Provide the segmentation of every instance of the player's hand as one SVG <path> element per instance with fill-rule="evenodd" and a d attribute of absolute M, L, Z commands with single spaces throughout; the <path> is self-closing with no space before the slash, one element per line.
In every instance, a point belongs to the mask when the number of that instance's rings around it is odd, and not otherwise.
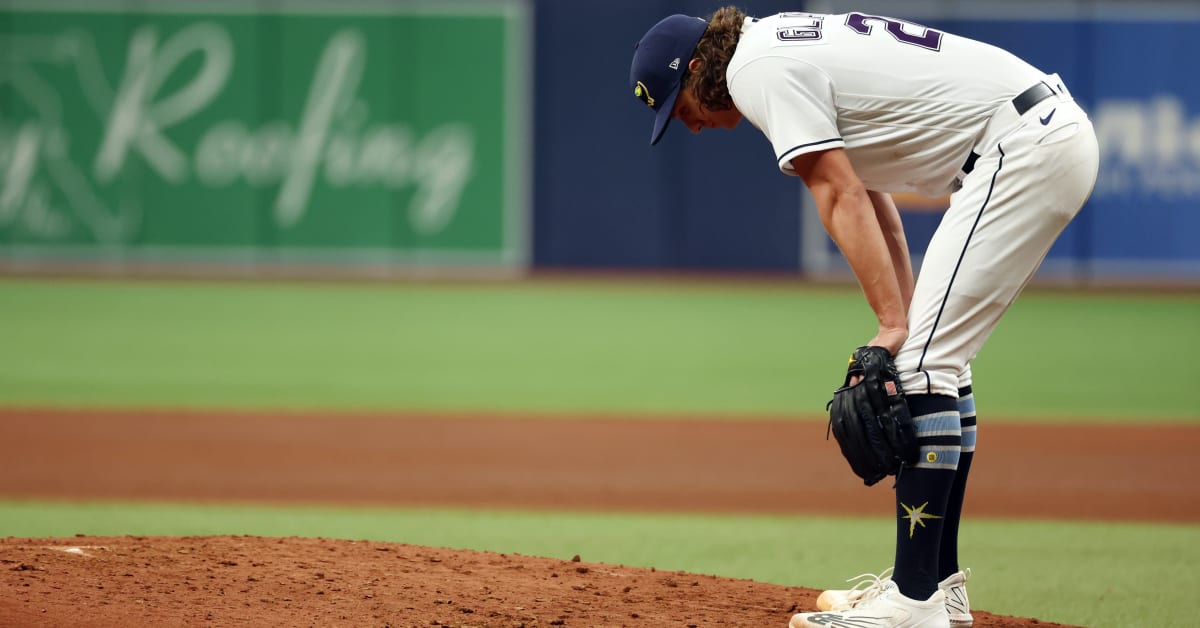
<path fill-rule="evenodd" d="M 908 334 L 908 330 L 904 328 L 881 328 L 879 332 L 868 344 L 868 346 L 879 346 L 887 349 L 893 359 L 897 354 L 900 348 L 907 339 Z M 863 379 L 861 375 L 856 375 L 850 379 L 850 386 L 856 385 Z"/>
<path fill-rule="evenodd" d="M 906 340 L 908 336 L 908 332 L 907 328 L 890 328 L 880 327 L 878 334 L 868 343 L 868 346 L 879 346 L 888 350 L 892 357 L 895 357 Z"/>

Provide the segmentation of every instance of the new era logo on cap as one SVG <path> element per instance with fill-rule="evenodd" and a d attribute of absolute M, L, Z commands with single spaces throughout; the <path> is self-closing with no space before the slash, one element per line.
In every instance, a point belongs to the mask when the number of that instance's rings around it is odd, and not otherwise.
<path fill-rule="evenodd" d="M 671 118 L 681 82 L 687 68 L 687 64 L 707 28 L 707 22 L 700 18 L 677 14 L 665 18 L 653 26 L 636 45 L 630 73 L 630 85 L 636 97 L 656 111 L 655 123 L 652 129 L 651 145 L 658 142 Z"/>

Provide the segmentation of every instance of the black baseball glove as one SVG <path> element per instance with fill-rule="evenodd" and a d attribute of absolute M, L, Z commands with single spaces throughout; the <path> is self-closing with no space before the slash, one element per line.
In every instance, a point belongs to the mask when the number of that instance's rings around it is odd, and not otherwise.
<path fill-rule="evenodd" d="M 900 382 L 899 375 L 889 351 L 880 346 L 863 346 L 855 350 L 850 360 L 845 380 L 827 406 L 830 416 L 829 426 L 852 470 L 870 486 L 887 476 L 897 474 L 904 464 L 910 466 L 917 464 L 919 452 L 914 424 Z M 862 381 L 851 387 L 851 378 L 861 374 Z"/>

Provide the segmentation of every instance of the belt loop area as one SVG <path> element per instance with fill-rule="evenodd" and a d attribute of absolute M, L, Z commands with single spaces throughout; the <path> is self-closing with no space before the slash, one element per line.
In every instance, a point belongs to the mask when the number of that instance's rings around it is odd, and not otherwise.
<path fill-rule="evenodd" d="M 1016 111 L 1018 116 L 1022 116 L 1039 103 L 1048 98 L 1056 94 L 1055 90 L 1043 81 L 1040 81 L 1017 96 L 1012 100 L 1012 104 Z"/>
<path fill-rule="evenodd" d="M 969 174 L 974 170 L 977 161 L 981 155 L 973 151 L 972 151 L 962 167 L 961 170 L 964 175 Z"/>
<path fill-rule="evenodd" d="M 993 133 L 993 129 L 997 132 L 1003 127 L 1007 127 L 1017 122 L 1017 118 L 1012 118 L 1012 113 L 1016 113 L 1018 118 L 1026 114 L 1041 102 L 1056 95 L 1069 100 L 1070 96 L 1058 74 L 1051 74 L 1014 97 L 1010 102 L 1012 110 L 1005 110 L 1003 105 L 994 112 L 984 130 L 982 137 L 978 138 L 975 149 L 980 150 L 981 143 Z M 972 173 L 981 154 L 973 149 L 960 169 L 962 176 Z"/>

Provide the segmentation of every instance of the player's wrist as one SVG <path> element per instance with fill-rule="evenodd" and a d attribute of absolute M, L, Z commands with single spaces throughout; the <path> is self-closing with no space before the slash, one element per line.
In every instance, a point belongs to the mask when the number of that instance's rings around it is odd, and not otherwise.
<path fill-rule="evenodd" d="M 888 350 L 891 355 L 895 356 L 908 338 L 908 330 L 906 326 L 901 327 L 887 326 L 881 325 L 877 334 L 870 344 L 876 346 L 881 346 Z"/>

